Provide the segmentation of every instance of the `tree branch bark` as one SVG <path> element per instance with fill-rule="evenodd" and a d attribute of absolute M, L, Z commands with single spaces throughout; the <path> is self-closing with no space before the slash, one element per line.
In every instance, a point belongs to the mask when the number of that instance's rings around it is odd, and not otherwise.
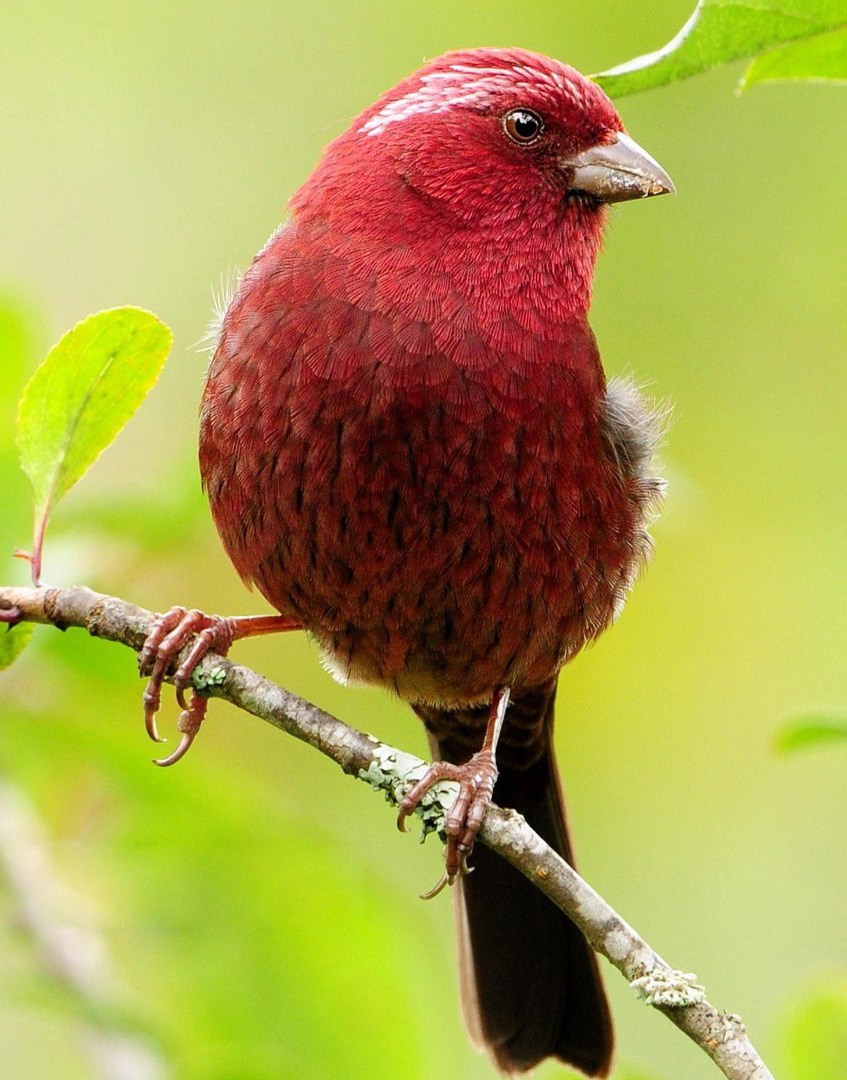
<path fill-rule="evenodd" d="M 719 1012 L 706 999 L 694 976 L 672 969 L 516 812 L 491 806 L 479 838 L 519 870 L 571 918 L 592 945 L 616 967 L 645 1001 L 658 1009 L 712 1058 L 728 1080 L 775 1080 L 752 1045 L 739 1016 Z M 208 696 L 223 699 L 314 747 L 337 763 L 344 772 L 369 783 L 396 804 L 406 787 L 424 774 L 427 763 L 355 729 L 252 671 L 212 654 L 200 663 L 193 678 L 196 689 Z M 0 617 L 17 609 L 21 620 L 54 625 L 59 628 L 80 627 L 92 635 L 140 649 L 155 616 L 152 612 L 84 587 L 50 588 L 0 587 Z M 440 784 L 425 798 L 419 811 L 426 831 L 439 831 L 457 790 L 456 784 Z"/>

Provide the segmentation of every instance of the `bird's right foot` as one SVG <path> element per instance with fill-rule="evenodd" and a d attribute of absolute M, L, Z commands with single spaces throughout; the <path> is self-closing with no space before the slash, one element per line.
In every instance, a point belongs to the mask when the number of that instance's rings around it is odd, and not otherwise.
<path fill-rule="evenodd" d="M 281 615 L 233 617 L 210 616 L 198 610 L 176 606 L 154 620 L 138 658 L 139 673 L 150 678 L 143 697 L 146 730 L 153 741 L 161 742 L 156 725 L 156 715 L 160 708 L 162 685 L 171 670 L 178 703 L 182 711 L 178 724 L 181 735 L 180 743 L 170 755 L 153 761 L 160 766 L 169 766 L 180 760 L 192 745 L 206 713 L 208 700 L 191 687 L 191 677 L 196 667 L 205 656 L 213 651 L 224 658 L 235 640 L 256 635 L 303 628 L 301 623 Z M 193 639 L 193 644 L 174 669 L 181 654 Z M 191 697 L 185 697 L 190 688 Z"/>

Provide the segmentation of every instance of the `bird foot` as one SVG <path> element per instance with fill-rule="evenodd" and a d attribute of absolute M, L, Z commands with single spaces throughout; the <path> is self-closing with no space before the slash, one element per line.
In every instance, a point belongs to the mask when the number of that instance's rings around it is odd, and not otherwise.
<path fill-rule="evenodd" d="M 172 674 L 177 700 L 182 710 L 178 725 L 182 738 L 175 751 L 166 757 L 154 760 L 157 765 L 168 766 L 180 760 L 190 748 L 206 714 L 208 700 L 192 689 L 191 697 L 186 699 L 193 672 L 202 659 L 211 651 L 225 657 L 235 640 L 258 635 L 303 629 L 302 623 L 283 615 L 265 615 L 224 617 L 206 614 L 198 610 L 175 606 L 154 621 L 139 655 L 138 662 L 140 674 L 150 679 L 143 697 L 146 729 L 151 740 L 160 742 L 155 719 L 161 703 L 161 690 L 165 678 L 193 637 L 194 642 Z"/>
<path fill-rule="evenodd" d="M 180 741 L 175 750 L 170 754 L 162 758 L 154 758 L 153 763 L 161 767 L 166 767 L 172 765 L 182 759 L 190 748 L 199 730 L 206 713 L 209 701 L 193 690 L 191 696 L 176 725 L 181 734 Z"/>
<path fill-rule="evenodd" d="M 434 762 L 422 779 L 416 783 L 400 802 L 397 825 L 401 831 L 406 831 L 405 820 L 417 807 L 426 793 L 436 784 L 443 781 L 453 781 L 459 783 L 459 793 L 445 820 L 444 829 L 446 836 L 445 871 L 436 886 L 422 897 L 426 899 L 434 897 L 446 886 L 454 883 L 458 876 L 472 872 L 467 862 L 493 796 L 494 787 L 497 777 L 497 769 L 493 753 L 485 748 L 473 755 L 466 763 L 459 765 L 446 762 Z"/>
<path fill-rule="evenodd" d="M 154 761 L 159 766 L 169 766 L 180 760 L 189 749 L 201 725 L 207 709 L 207 700 L 192 690 L 190 699 L 186 699 L 186 691 L 190 688 L 192 673 L 201 660 L 210 652 L 226 655 L 236 636 L 237 619 L 211 616 L 200 611 L 177 606 L 155 620 L 139 654 L 138 663 L 140 675 L 150 677 L 143 698 L 146 730 L 153 741 L 161 742 L 156 725 L 156 715 L 160 708 L 162 686 L 166 676 L 192 637 L 197 636 L 189 651 L 173 673 L 177 701 L 182 711 L 178 724 L 182 736 L 179 745 L 170 755 Z"/>

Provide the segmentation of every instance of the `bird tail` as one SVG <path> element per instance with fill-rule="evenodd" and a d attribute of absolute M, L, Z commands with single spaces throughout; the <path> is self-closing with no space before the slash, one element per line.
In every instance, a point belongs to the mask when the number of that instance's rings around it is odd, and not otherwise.
<path fill-rule="evenodd" d="M 525 1072 L 547 1057 L 555 1057 L 593 1077 L 608 1075 L 613 1045 L 611 1018 L 595 954 L 574 924 L 518 871 L 482 844 L 477 845 L 470 860 L 473 872 L 463 877 L 454 892 L 463 1013 L 472 1038 L 491 1054 L 503 1073 Z M 493 797 L 498 805 L 517 809 L 546 842 L 573 865 L 564 802 L 551 744 L 555 687 L 519 695 L 509 707 L 498 756 L 499 774 Z M 429 729 L 435 755 L 459 763 L 471 756 L 454 736 L 458 729 L 468 730 L 471 710 L 451 714 L 417 706 Z M 533 747 L 520 738 L 520 731 L 537 731 Z M 510 748 L 509 732 L 518 737 Z"/>

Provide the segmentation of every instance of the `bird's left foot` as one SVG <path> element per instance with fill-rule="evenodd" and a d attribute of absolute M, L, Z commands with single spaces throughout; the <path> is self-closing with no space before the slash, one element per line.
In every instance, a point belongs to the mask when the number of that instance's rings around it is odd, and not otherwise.
<path fill-rule="evenodd" d="M 447 837 L 444 874 L 434 888 L 424 895 L 424 899 L 432 898 L 448 885 L 452 885 L 459 875 L 471 872 L 466 862 L 492 800 L 498 770 L 491 750 L 483 749 L 476 753 L 465 764 L 457 765 L 446 762 L 434 762 L 422 779 L 416 783 L 400 802 L 397 823 L 399 830 L 406 831 L 405 820 L 416 809 L 427 792 L 436 784 L 443 781 L 453 781 L 459 783 L 459 793 L 451 809 L 446 816 L 444 829 Z"/>

